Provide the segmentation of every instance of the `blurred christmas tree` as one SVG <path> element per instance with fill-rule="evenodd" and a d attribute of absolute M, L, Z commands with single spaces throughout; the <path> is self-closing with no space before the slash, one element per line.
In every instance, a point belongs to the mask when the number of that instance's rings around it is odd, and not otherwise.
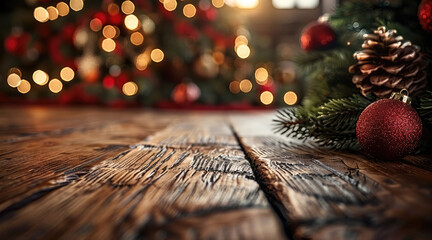
<path fill-rule="evenodd" d="M 68 2 L 49 0 L 28 0 L 23 3 L 9 3 L 12 13 L 3 19 L 3 24 L 13 26 L 2 30 L 5 51 L 3 55 L 1 72 L 4 80 L 0 85 L 2 99 L 48 100 L 63 103 L 92 103 L 157 105 L 172 104 L 187 105 L 194 102 L 206 104 L 224 104 L 236 102 L 266 105 L 275 102 L 276 82 L 272 77 L 273 68 L 275 57 L 274 51 L 267 49 L 263 50 L 243 23 L 236 9 L 225 6 L 223 0 L 199 0 L 194 1 L 156 0 L 117 1 L 113 0 L 94 1 L 72 0 Z"/>

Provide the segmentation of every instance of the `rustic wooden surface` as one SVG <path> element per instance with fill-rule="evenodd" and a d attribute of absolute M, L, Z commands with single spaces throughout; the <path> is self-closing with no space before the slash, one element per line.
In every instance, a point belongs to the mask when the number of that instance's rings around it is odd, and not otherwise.
<path fill-rule="evenodd" d="M 272 112 L 229 113 L 219 112 L 164 112 L 140 110 L 107 110 L 83 108 L 70 109 L 24 108 L 0 108 L 0 239 L 240 239 L 432 239 L 432 161 L 430 156 L 411 156 L 399 161 L 384 162 L 373 160 L 362 155 L 328 151 L 304 143 L 274 135 L 271 131 Z"/>

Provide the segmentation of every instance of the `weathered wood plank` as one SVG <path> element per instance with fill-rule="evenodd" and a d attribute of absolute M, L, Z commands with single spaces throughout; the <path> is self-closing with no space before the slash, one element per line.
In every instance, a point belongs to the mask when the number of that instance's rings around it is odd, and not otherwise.
<path fill-rule="evenodd" d="M 74 177 L 64 176 L 49 182 L 52 187 L 63 186 L 28 205 L 0 214 L 0 238 L 51 238 L 124 239 L 137 238 L 172 239 L 281 239 L 285 238 L 279 221 L 270 207 L 265 196 L 254 179 L 253 172 L 249 164 L 226 123 L 201 118 L 197 121 L 192 117 L 184 123 L 175 124 L 159 132 L 150 139 L 133 145 L 115 156 L 96 164 L 82 175 Z M 210 133 L 215 133 L 215 137 L 205 137 Z M 234 139 L 233 143 L 226 144 L 228 139 Z"/>
<path fill-rule="evenodd" d="M 276 200 L 282 215 L 291 226 L 294 238 L 330 239 L 430 239 L 432 235 L 431 225 L 432 225 L 432 173 L 406 161 L 396 161 L 388 162 L 374 161 L 358 154 L 352 154 L 328 151 L 314 147 L 306 143 L 300 143 L 276 136 L 270 130 L 271 123 L 268 115 L 259 120 L 245 121 L 244 117 L 233 118 L 233 126 L 251 162 L 259 181 L 261 181 L 265 191 Z"/>
<path fill-rule="evenodd" d="M 171 118 L 166 118 L 167 120 L 156 119 L 155 115 L 149 113 L 130 115 L 122 113 L 121 117 L 114 118 L 119 112 L 109 112 L 101 113 L 97 111 L 93 113 L 85 111 L 72 111 L 67 115 L 60 118 L 69 119 L 63 122 L 58 116 L 58 111 L 54 111 L 38 110 L 30 114 L 44 116 L 32 120 L 28 117 L 20 121 L 21 117 L 14 115 L 23 116 L 22 111 L 16 111 L 9 110 L 8 114 L 15 122 L 15 129 L 9 131 L 9 138 L 13 140 L 3 142 L 0 146 L 0 212 L 7 211 L 28 203 L 30 199 L 38 198 L 57 188 L 52 186 L 49 182 L 61 177 L 76 178 L 86 173 L 93 165 L 118 154 L 128 149 L 130 144 L 134 144 L 166 126 Z M 28 122 L 32 122 L 32 127 L 26 126 Z M 93 119 L 87 123 L 86 119 Z M 39 127 L 39 123 L 46 126 Z M 32 134 L 26 134 L 25 130 Z M 7 116 L 3 114 L 2 119 Z M 17 135 L 26 137 L 16 137 Z"/>

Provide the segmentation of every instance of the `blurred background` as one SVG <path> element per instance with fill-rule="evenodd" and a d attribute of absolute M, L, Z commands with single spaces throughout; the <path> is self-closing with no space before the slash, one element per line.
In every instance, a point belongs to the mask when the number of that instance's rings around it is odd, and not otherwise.
<path fill-rule="evenodd" d="M 301 70 L 294 62 L 299 60 L 298 56 L 307 53 L 307 60 L 310 64 L 324 56 L 318 52 L 336 46 L 336 50 L 327 54 L 333 54 L 333 58 L 341 55 L 336 51 L 345 50 L 351 56 L 354 51 L 360 48 L 363 34 L 392 19 L 411 24 L 416 29 L 420 27 L 417 17 L 418 1 L 386 0 L 357 1 L 327 0 L 98 0 L 17 0 L 1 2 L 0 36 L 3 44 L 0 51 L 0 104 L 52 104 L 57 105 L 88 104 L 118 107 L 143 106 L 166 108 L 192 107 L 205 108 L 213 106 L 224 108 L 270 108 L 297 104 L 302 101 L 308 87 L 302 79 Z M 345 82 L 350 82 L 347 67 L 354 59 L 340 58 L 335 79 L 347 78 Z M 409 21 L 402 15 L 409 10 L 412 17 Z M 334 13 L 338 9 L 330 24 L 329 13 Z M 348 88 L 354 91 L 355 87 L 350 84 Z M 327 87 L 319 86 L 327 92 Z"/>
<path fill-rule="evenodd" d="M 335 7 L 337 0 L 137 0 L 133 1 L 97 0 L 88 1 L 78 0 L 18 0 L 1 2 L 1 37 L 3 44 L 1 50 L 0 103 L 47 104 L 100 104 L 110 106 L 140 106 L 171 107 L 198 105 L 206 106 L 210 105 L 248 107 L 294 105 L 302 98 L 302 88 L 291 58 L 300 51 L 299 38 L 303 27 Z M 18 75 L 21 79 L 6 81 L 11 74 Z"/>

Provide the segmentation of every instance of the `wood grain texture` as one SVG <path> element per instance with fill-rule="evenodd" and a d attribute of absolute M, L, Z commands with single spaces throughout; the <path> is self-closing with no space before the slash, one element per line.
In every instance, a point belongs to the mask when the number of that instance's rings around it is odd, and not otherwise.
<path fill-rule="evenodd" d="M 0 239 L 39 239 L 59 238 L 74 239 L 78 238 L 93 239 L 133 239 L 138 238 L 163 239 L 285 239 L 280 223 L 254 178 L 251 167 L 228 125 L 222 117 L 199 117 L 192 114 L 154 134 L 151 138 L 128 145 L 124 148 L 118 148 L 119 152 L 107 154 L 105 158 L 77 171 L 71 171 L 69 175 L 59 170 L 60 174 L 55 174 L 44 183 L 44 189 L 52 189 L 39 198 L 31 199 L 25 194 L 19 194 L 12 199 L 22 198 L 27 204 L 17 205 L 14 209 L 4 210 L 0 215 Z M 96 133 L 90 131 L 85 139 L 78 133 L 69 134 L 63 138 L 60 145 L 70 147 L 74 141 L 81 139 L 82 144 L 92 142 L 110 146 L 109 140 L 105 137 L 98 138 Z M 62 161 L 58 154 L 33 161 L 33 164 L 49 167 L 50 162 Z M 173 120 L 174 116 L 157 113 L 156 118 Z M 9 159 L 12 161 L 26 154 L 22 152 Z M 29 183 L 37 182 L 41 176 L 35 176 Z M 40 154 L 46 153 L 47 148 L 43 147 Z M 80 154 L 74 151 L 73 156 Z M 131 129 L 131 133 L 139 129 Z"/>
<path fill-rule="evenodd" d="M 133 115 L 108 111 L 101 112 L 93 110 L 62 110 L 30 109 L 26 111 L 13 111 L 2 115 L 1 122 L 11 121 L 11 124 L 6 124 L 2 126 L 3 141 L 0 147 L 0 212 L 12 210 L 59 187 L 60 186 L 49 183 L 60 177 L 74 179 L 82 175 L 95 164 L 116 155 L 129 148 L 129 145 L 146 138 L 151 134 L 165 127 L 169 123 L 165 120 L 155 121 L 154 114 L 141 114 Z M 11 125 L 15 126 L 8 129 Z"/>
<path fill-rule="evenodd" d="M 420 168 L 408 160 L 385 162 L 373 160 L 360 155 L 328 151 L 313 146 L 307 143 L 300 143 L 294 140 L 284 139 L 271 133 L 269 127 L 263 130 L 258 126 L 269 126 L 270 122 L 268 116 L 255 121 L 245 121 L 246 117 L 234 118 L 233 125 L 244 149 L 249 157 L 256 174 L 266 193 L 276 200 L 278 208 L 285 220 L 290 223 L 293 238 L 320 239 L 432 239 L 432 233 L 432 173 L 425 168 Z M 430 166 L 425 157 L 418 156 L 410 158 L 423 158 L 423 161 L 417 161 Z M 251 133 L 250 129 L 259 129 Z"/>

